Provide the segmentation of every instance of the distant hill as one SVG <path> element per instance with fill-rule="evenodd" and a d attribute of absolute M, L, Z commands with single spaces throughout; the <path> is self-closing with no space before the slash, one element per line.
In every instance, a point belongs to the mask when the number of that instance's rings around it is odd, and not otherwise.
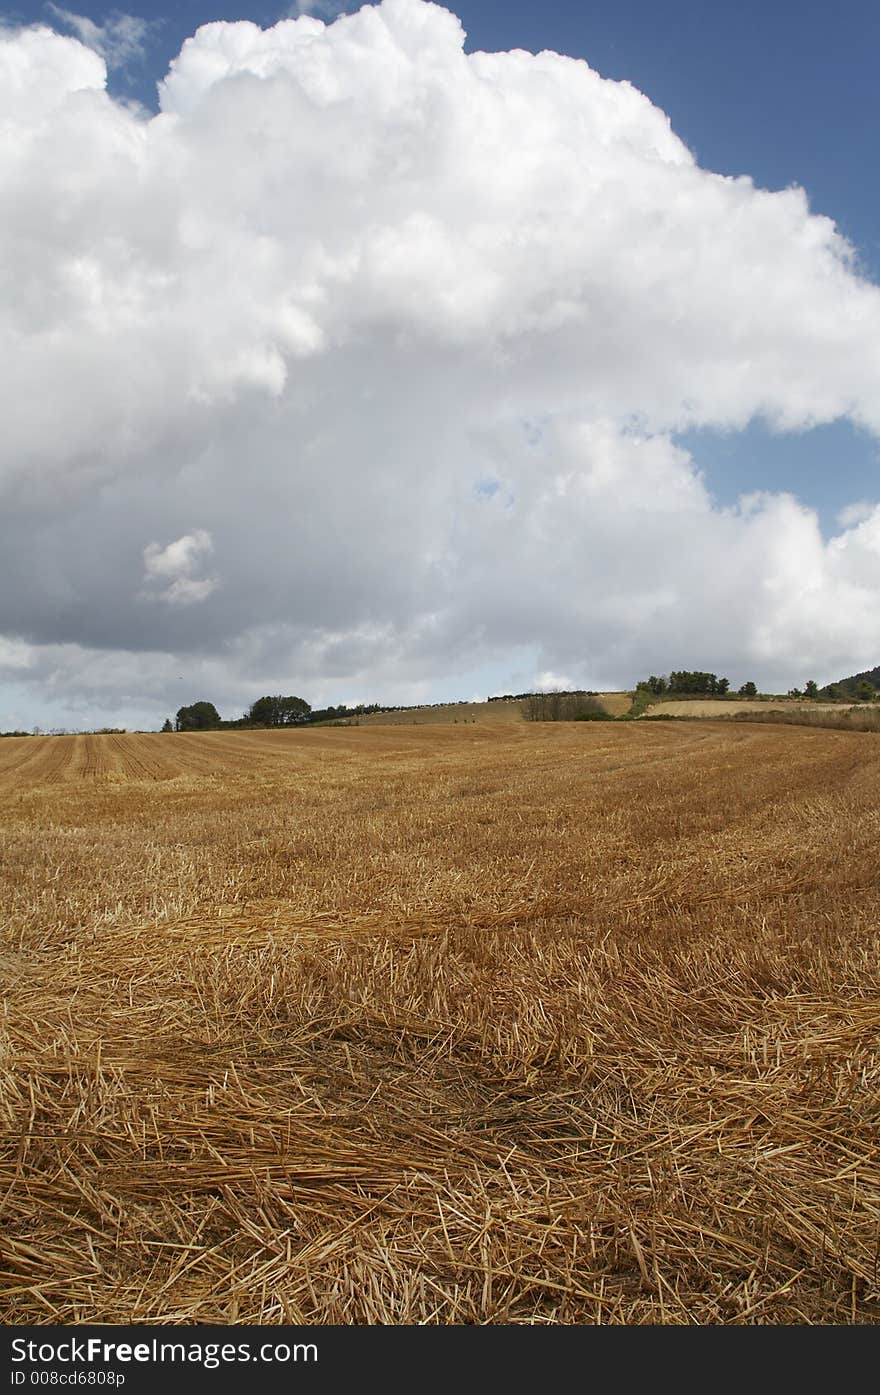
<path fill-rule="evenodd" d="M 821 690 L 822 696 L 855 695 L 861 683 L 869 683 L 876 689 L 880 690 L 880 664 L 872 670 L 861 672 L 828 685 Z"/>
<path fill-rule="evenodd" d="M 352 718 L 350 725 L 368 726 L 442 724 L 509 721 L 523 722 L 523 699 L 529 695 L 501 695 L 483 702 L 464 702 L 437 704 L 431 706 L 390 709 Z M 603 709 L 613 716 L 621 715 L 630 708 L 632 696 L 629 692 L 593 693 L 592 695 Z"/>

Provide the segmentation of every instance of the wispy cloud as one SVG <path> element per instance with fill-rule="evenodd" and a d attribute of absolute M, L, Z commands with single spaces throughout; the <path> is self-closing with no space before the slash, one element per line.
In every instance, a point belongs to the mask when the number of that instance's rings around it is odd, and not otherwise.
<path fill-rule="evenodd" d="M 34 653 L 30 646 L 18 639 L 7 639 L 0 635 L 0 669 L 25 669 L 31 667 L 34 661 Z"/>
<path fill-rule="evenodd" d="M 88 18 L 49 1 L 45 7 L 63 26 L 72 31 L 80 41 L 102 56 L 110 69 L 121 69 L 142 57 L 151 31 L 157 23 L 119 11 L 111 11 L 102 25 Z"/>
<path fill-rule="evenodd" d="M 294 0 L 287 12 L 289 18 L 298 18 L 304 16 L 310 16 L 324 20 L 329 20 L 335 18 L 346 11 L 346 0 Z"/>
<path fill-rule="evenodd" d="M 838 512 L 836 519 L 839 526 L 844 529 L 850 529 L 856 527 L 869 519 L 872 515 L 876 506 L 869 501 L 862 500 L 847 505 Z"/>

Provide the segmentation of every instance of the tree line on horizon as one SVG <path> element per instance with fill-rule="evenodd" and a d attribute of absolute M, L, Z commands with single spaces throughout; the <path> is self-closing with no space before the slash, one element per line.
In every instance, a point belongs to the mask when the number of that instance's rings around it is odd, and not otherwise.
<path fill-rule="evenodd" d="M 637 684 L 637 691 L 659 697 L 672 694 L 680 696 L 728 696 L 730 691 L 729 679 L 707 672 L 682 670 L 659 676 L 653 675 Z M 792 687 L 787 692 L 788 698 L 871 701 L 880 694 L 880 665 L 876 668 L 821 688 L 814 679 L 807 680 L 802 688 Z M 741 685 L 736 695 L 749 698 L 760 695 L 755 683 L 750 680 Z"/>
<path fill-rule="evenodd" d="M 328 721 L 345 721 L 369 714 L 415 710 L 422 707 L 468 706 L 466 700 L 428 704 L 359 704 L 350 707 L 346 704 L 314 709 L 301 697 L 275 695 L 258 698 L 240 718 L 228 720 L 222 719 L 215 705 L 203 700 L 180 707 L 174 719 L 167 717 L 160 730 L 165 733 L 230 729 L 296 726 Z M 551 700 L 592 698 L 596 695 L 583 689 L 570 692 L 506 694 L 487 698 L 488 702 L 521 699 Z M 594 703 L 590 710 L 597 709 Z"/>
<path fill-rule="evenodd" d="M 666 693 L 695 694 L 726 695 L 730 686 L 729 679 L 708 672 L 707 671 L 671 671 L 668 677 L 653 675 L 637 684 L 637 691 L 648 691 L 657 697 Z M 754 684 L 747 685 L 754 690 Z"/>
<path fill-rule="evenodd" d="M 255 727 L 290 727 L 328 720 L 340 720 L 385 710 L 380 704 L 360 704 L 351 708 L 344 704 L 314 710 L 305 699 L 297 696 L 266 695 L 257 699 L 239 719 L 223 720 L 214 704 L 204 700 L 182 706 L 177 712 L 174 720 L 167 717 L 161 729 L 164 732 L 184 732 Z"/>

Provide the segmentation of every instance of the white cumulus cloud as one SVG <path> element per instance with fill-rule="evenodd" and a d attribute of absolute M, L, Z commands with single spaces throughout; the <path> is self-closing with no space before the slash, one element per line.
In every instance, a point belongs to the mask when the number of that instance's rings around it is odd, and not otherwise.
<path fill-rule="evenodd" d="M 556 53 L 467 53 L 456 16 L 423 0 L 387 0 L 326 24 L 313 12 L 264 30 L 249 22 L 207 24 L 186 41 L 160 86 L 161 110 L 151 118 L 107 94 L 105 66 L 123 51 L 81 25 L 73 39 L 41 27 L 0 32 L 0 195 L 0 398 L 0 633 L 35 657 L 25 673 L 89 701 L 129 703 L 139 654 L 174 696 L 182 657 L 217 686 L 206 696 L 222 705 L 267 690 L 402 697 L 479 670 L 559 674 L 588 687 L 627 682 L 672 663 L 788 683 L 803 667 L 829 678 L 880 659 L 877 502 L 841 514 L 839 535 L 824 541 L 814 512 L 795 497 L 766 491 L 722 509 L 710 497 L 696 460 L 673 441 L 686 428 L 740 429 L 756 418 L 787 431 L 845 418 L 880 436 L 880 290 L 860 275 L 851 247 L 796 187 L 774 193 L 700 168 L 663 113 L 637 90 Z M 203 572 L 212 548 L 222 560 L 223 585 Z"/>
<path fill-rule="evenodd" d="M 168 604 L 187 605 L 206 600 L 219 585 L 217 577 L 200 578 L 194 575 L 204 554 L 211 552 L 213 548 L 211 536 L 206 530 L 199 529 L 168 544 L 163 548 L 153 541 L 144 548 L 143 556 L 146 582 L 159 582 L 162 588 L 153 594 Z"/>

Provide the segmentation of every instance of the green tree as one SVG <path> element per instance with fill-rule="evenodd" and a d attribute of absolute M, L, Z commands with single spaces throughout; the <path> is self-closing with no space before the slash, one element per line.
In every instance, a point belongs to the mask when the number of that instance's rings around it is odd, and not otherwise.
<path fill-rule="evenodd" d="M 858 684 L 856 691 L 856 698 L 861 702 L 871 701 L 878 696 L 878 690 L 869 681 L 863 680 Z"/>
<path fill-rule="evenodd" d="M 753 697 L 757 695 L 757 689 L 755 683 L 752 681 L 748 681 L 742 685 L 739 690 L 740 695 L 747 697 Z"/>
<path fill-rule="evenodd" d="M 247 714 L 247 720 L 257 725 L 268 726 L 283 726 L 300 724 L 308 720 L 311 710 L 310 704 L 300 697 L 275 695 L 261 697 L 252 704 Z"/>
<path fill-rule="evenodd" d="M 726 677 L 722 677 L 717 680 L 716 690 L 719 695 L 724 696 L 727 694 L 729 687 L 729 681 Z"/>
<path fill-rule="evenodd" d="M 161 729 L 162 733 L 169 732 L 174 732 L 174 727 L 170 718 L 166 718 L 166 719 Z"/>
<path fill-rule="evenodd" d="M 528 695 L 522 703 L 522 714 L 526 721 L 578 721 L 613 720 L 592 695 L 581 692 L 545 692 Z"/>
<path fill-rule="evenodd" d="M 651 675 L 647 681 L 647 687 L 652 693 L 659 696 L 666 690 L 667 684 L 667 679 L 663 676 L 659 676 Z"/>
<path fill-rule="evenodd" d="M 726 691 L 728 680 L 718 678 L 715 674 L 702 671 L 672 671 L 669 676 L 668 683 L 668 691 L 686 694 L 715 694 L 719 691 Z M 723 690 L 718 687 L 722 683 L 726 685 Z"/>
<path fill-rule="evenodd" d="M 815 699 L 818 695 L 819 692 L 817 683 L 813 680 L 809 680 L 805 683 L 804 693 L 807 698 Z"/>
<path fill-rule="evenodd" d="M 188 731 L 207 730 L 219 728 L 221 720 L 216 708 L 212 703 L 205 701 L 199 701 L 188 706 L 181 707 L 176 714 L 176 731 Z"/>

